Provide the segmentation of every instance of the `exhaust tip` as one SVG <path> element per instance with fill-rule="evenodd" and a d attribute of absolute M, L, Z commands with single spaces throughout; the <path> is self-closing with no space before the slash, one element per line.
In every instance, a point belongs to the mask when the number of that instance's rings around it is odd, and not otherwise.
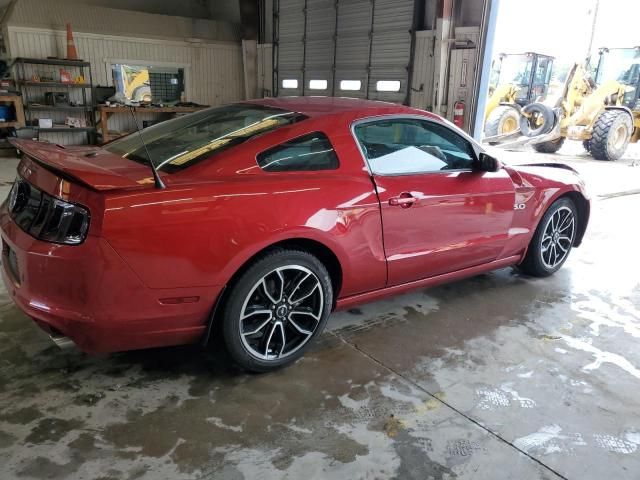
<path fill-rule="evenodd" d="M 61 349 L 65 350 L 73 348 L 76 344 L 70 338 L 59 333 L 53 333 L 49 335 L 53 343 Z"/>

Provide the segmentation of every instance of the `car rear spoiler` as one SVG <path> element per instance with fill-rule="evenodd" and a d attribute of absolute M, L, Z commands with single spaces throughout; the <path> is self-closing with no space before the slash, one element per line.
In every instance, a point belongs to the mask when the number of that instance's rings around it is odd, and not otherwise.
<path fill-rule="evenodd" d="M 106 168 L 98 164 L 94 159 L 101 156 L 91 154 L 98 151 L 95 147 L 67 148 L 56 144 L 24 139 L 13 139 L 9 142 L 17 149 L 45 168 L 63 177 L 67 177 L 92 189 L 100 191 L 148 186 L 148 180 L 142 175 L 140 179 L 122 174 L 114 170 Z M 145 172 L 149 171 L 145 168 Z"/>

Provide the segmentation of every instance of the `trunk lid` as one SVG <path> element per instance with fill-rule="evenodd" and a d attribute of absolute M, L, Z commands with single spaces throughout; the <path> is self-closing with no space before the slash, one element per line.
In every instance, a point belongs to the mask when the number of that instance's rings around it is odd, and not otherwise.
<path fill-rule="evenodd" d="M 140 164 L 93 146 L 62 146 L 50 143 L 21 139 L 10 139 L 11 143 L 31 159 L 45 168 L 68 177 L 94 190 L 101 191 L 137 188 L 153 185 L 153 179 L 149 165 Z"/>

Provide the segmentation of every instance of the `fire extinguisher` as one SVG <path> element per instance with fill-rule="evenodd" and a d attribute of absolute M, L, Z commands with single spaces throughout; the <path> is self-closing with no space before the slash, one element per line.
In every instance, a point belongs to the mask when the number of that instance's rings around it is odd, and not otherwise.
<path fill-rule="evenodd" d="M 454 108 L 453 123 L 460 128 L 463 128 L 464 124 L 464 114 L 465 102 L 461 100 L 455 101 Z"/>

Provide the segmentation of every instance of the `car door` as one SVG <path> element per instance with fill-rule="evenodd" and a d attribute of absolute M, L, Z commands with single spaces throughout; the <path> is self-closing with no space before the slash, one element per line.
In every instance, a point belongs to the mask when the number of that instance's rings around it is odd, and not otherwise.
<path fill-rule="evenodd" d="M 506 243 L 513 215 L 515 195 L 513 183 L 504 168 L 494 172 L 478 171 L 475 151 L 470 141 L 443 123 L 420 117 L 387 117 L 358 122 L 354 127 L 354 133 L 369 167 L 377 190 L 381 207 L 384 246 L 388 267 L 388 285 L 395 285 L 491 262 L 499 256 Z"/>

